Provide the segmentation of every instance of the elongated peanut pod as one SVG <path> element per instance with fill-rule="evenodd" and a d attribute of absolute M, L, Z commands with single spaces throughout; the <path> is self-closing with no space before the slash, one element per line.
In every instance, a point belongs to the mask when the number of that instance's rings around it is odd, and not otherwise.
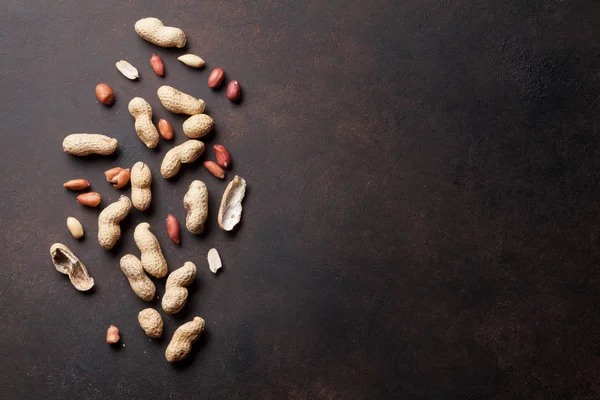
<path fill-rule="evenodd" d="M 134 240 L 141 253 L 141 262 L 144 269 L 147 273 L 157 278 L 161 278 L 167 275 L 168 269 L 166 261 L 164 257 L 159 243 L 155 235 L 150 230 L 150 225 L 147 223 L 141 223 L 135 228 L 134 235 Z"/>
<path fill-rule="evenodd" d="M 183 201 L 185 209 L 187 210 L 186 223 L 186 227 L 188 231 L 195 234 L 199 234 L 203 232 L 208 213 L 208 191 L 206 186 L 201 180 L 196 180 L 191 183 Z"/>
<path fill-rule="evenodd" d="M 205 326 L 205 320 L 200 317 L 195 317 L 193 320 L 182 325 L 176 330 L 165 352 L 165 355 L 168 362 L 176 362 L 185 359 L 190 353 L 192 344 L 196 342 L 204 330 Z"/>
<path fill-rule="evenodd" d="M 165 26 L 161 20 L 151 17 L 138 20 L 135 24 L 134 28 L 137 34 L 143 39 L 158 46 L 167 48 L 172 47 L 183 48 L 186 44 L 186 37 L 183 31 L 178 28 Z"/>
<path fill-rule="evenodd" d="M 156 128 L 152 122 L 152 109 L 149 103 L 141 97 L 135 97 L 129 102 L 128 109 L 130 113 L 135 119 L 135 129 L 138 136 L 148 148 L 155 148 L 158 144 L 159 138 L 159 134 Z"/>
<path fill-rule="evenodd" d="M 188 261 L 180 268 L 169 274 L 165 287 L 165 292 L 162 299 L 162 307 L 164 311 L 170 314 L 174 314 L 180 311 L 184 306 L 188 297 L 188 291 L 187 287 L 193 282 L 196 276 L 196 265 Z"/>
<path fill-rule="evenodd" d="M 139 298 L 145 301 L 152 301 L 155 296 L 156 288 L 154 284 L 144 271 L 141 261 L 133 255 L 127 254 L 120 259 L 120 267 L 127 278 L 132 289 Z"/>
<path fill-rule="evenodd" d="M 86 156 L 91 154 L 106 155 L 110 155 L 118 148 L 118 140 L 101 134 L 81 133 L 67 135 L 63 141 L 63 151 L 70 154 L 80 156 Z"/>
<path fill-rule="evenodd" d="M 161 165 L 161 173 L 164 178 L 170 178 L 174 176 L 179 172 L 182 163 L 190 163 L 196 160 L 203 154 L 205 147 L 203 142 L 196 140 L 189 140 L 182 144 L 174 147 L 166 153 L 166 154 Z"/>
<path fill-rule="evenodd" d="M 168 110 L 174 113 L 193 115 L 204 113 L 205 108 L 205 103 L 202 99 L 198 99 L 169 86 L 164 85 L 157 90 L 157 94 L 163 106 Z"/>
<path fill-rule="evenodd" d="M 150 206 L 152 198 L 151 191 L 151 185 L 152 177 L 150 168 L 144 163 L 142 161 L 135 163 L 131 170 L 131 199 L 135 208 L 141 211 L 145 210 Z"/>
<path fill-rule="evenodd" d="M 131 202 L 127 196 L 121 196 L 118 201 L 115 202 L 106 207 L 100 214 L 98 220 L 98 241 L 102 248 L 109 250 L 115 245 L 120 238 L 121 234 L 121 229 L 119 223 L 128 215 L 131 208 Z"/>

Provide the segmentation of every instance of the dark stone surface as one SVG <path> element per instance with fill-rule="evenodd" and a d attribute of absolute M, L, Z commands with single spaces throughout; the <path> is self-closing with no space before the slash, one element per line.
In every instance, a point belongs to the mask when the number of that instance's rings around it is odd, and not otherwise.
<path fill-rule="evenodd" d="M 2 263 L 0 270 L 0 311 L 3 337 L 0 346 L 0 397 L 4 399 L 137 399 L 160 398 L 245 399 L 596 399 L 600 397 L 599 311 L 600 113 L 600 8 L 594 0 L 566 1 L 551 0 L 462 2 L 454 0 L 364 1 L 89 1 L 31 2 L 4 0 L 0 17 L 0 67 L 2 139 L 0 166 L 4 176 L 0 200 Z M 205 172 L 201 162 L 186 166 L 178 178 L 168 181 L 157 175 L 162 156 L 173 144 L 161 140 L 158 150 L 147 150 L 136 137 L 126 103 L 135 95 L 145 97 L 155 109 L 155 121 L 166 116 L 175 126 L 175 143 L 182 143 L 181 116 L 173 116 L 161 107 L 154 92 L 164 82 L 205 99 L 218 128 L 207 140 L 207 158 L 213 158 L 212 143 L 228 146 L 234 159 L 228 179 L 239 173 L 250 183 L 240 230 L 228 235 L 216 227 L 216 210 L 225 185 Z M 135 297 L 117 264 L 125 253 L 138 254 L 131 236 L 136 223 L 150 221 L 172 269 L 193 260 L 200 269 L 188 303 L 180 314 L 165 317 L 165 340 L 148 340 L 137 323 L 137 313 L 148 305 Z M 124 236 L 114 251 L 104 252 L 95 240 L 98 210 L 82 208 L 61 184 L 70 178 L 87 177 L 108 205 L 122 193 L 104 182 L 103 171 L 116 165 L 129 166 L 141 159 L 150 165 L 154 174 L 154 203 L 149 213 L 133 212 L 123 224 Z M 206 234 L 196 237 L 184 231 L 180 249 L 168 240 L 163 223 L 169 211 L 184 221 L 183 196 L 192 179 L 204 179 L 210 191 L 210 216 Z M 185 30 L 190 41 L 187 50 L 206 59 L 205 70 L 192 70 L 175 60 L 182 50 L 163 50 L 141 40 L 133 31 L 136 19 L 154 15 Z M 79 293 L 52 266 L 47 249 L 56 241 L 67 244 L 85 261 L 97 285 L 92 294 Z M 77 158 L 62 153 L 61 142 L 65 134 L 84 131 L 117 136 L 122 146 L 115 157 Z M 169 365 L 163 351 L 175 328 L 195 315 L 206 318 L 207 331 L 184 364 Z M 239 106 L 227 101 L 224 90 L 212 92 L 205 83 L 212 68 L 219 66 L 240 83 L 245 97 Z M 109 109 L 95 101 L 94 86 L 105 81 L 115 89 L 117 103 Z M 139 82 L 126 81 L 113 66 L 118 59 L 127 59 L 141 70 Z M 204 257 L 211 246 L 220 249 L 225 267 L 217 277 L 210 273 Z M 88 234 L 81 243 L 71 238 L 64 223 L 67 216 L 80 218 Z M 123 347 L 109 347 L 103 340 L 110 323 L 121 328 Z M 164 79 L 152 74 L 148 61 L 153 52 L 163 56 L 167 71 Z M 162 298 L 164 281 L 156 282 Z"/>

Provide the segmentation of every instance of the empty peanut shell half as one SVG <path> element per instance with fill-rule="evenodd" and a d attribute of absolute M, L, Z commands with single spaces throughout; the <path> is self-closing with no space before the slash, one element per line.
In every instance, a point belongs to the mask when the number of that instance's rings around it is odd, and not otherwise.
<path fill-rule="evenodd" d="M 218 223 L 221 229 L 225 231 L 231 231 L 240 221 L 242 213 L 242 202 L 245 195 L 246 187 L 246 181 L 242 178 L 236 175 L 232 181 L 228 185 L 223 195 L 218 215 Z"/>
<path fill-rule="evenodd" d="M 94 280 L 89 275 L 85 266 L 72 252 L 68 247 L 60 243 L 56 243 L 51 246 L 50 251 L 53 263 L 57 271 L 68 276 L 71 282 L 76 289 L 80 291 L 86 291 L 90 289 L 94 286 Z"/>

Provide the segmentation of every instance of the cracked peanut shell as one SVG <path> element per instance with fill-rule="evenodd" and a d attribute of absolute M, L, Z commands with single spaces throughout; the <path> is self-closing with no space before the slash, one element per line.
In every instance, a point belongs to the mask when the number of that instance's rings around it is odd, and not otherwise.
<path fill-rule="evenodd" d="M 90 290 L 94 285 L 94 280 L 89 275 L 85 266 L 73 253 L 68 247 L 60 243 L 56 243 L 51 246 L 50 251 L 52 261 L 57 271 L 68 276 L 70 281 L 77 290 L 82 291 Z"/>
<path fill-rule="evenodd" d="M 242 178 L 236 175 L 232 181 L 228 185 L 223 195 L 218 215 L 218 225 L 225 231 L 230 231 L 238 224 L 241 219 L 242 213 L 242 202 L 245 195 L 246 187 L 246 181 Z"/>

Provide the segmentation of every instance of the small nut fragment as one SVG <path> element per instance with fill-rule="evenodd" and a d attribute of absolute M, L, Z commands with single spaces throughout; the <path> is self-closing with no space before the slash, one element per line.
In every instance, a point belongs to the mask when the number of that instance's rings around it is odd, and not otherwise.
<path fill-rule="evenodd" d="M 117 69 L 127 78 L 131 80 L 134 80 L 140 77 L 137 69 L 132 65 L 128 62 L 124 60 L 119 60 L 116 64 Z"/>
<path fill-rule="evenodd" d="M 118 189 L 123 187 L 129 182 L 130 178 L 130 169 L 124 169 L 119 167 L 115 167 L 104 172 L 108 182 L 113 183 L 113 186 Z"/>
<path fill-rule="evenodd" d="M 67 227 L 70 232 L 74 238 L 79 239 L 84 236 L 84 232 L 82 224 L 75 218 L 73 217 L 68 217 L 67 220 Z"/>
<path fill-rule="evenodd" d="M 102 83 L 97 85 L 95 91 L 97 99 L 103 104 L 108 105 L 112 105 L 114 102 L 114 94 L 113 90 L 106 84 Z"/>
<path fill-rule="evenodd" d="M 225 178 L 225 174 L 223 169 L 218 165 L 212 161 L 205 161 L 204 164 L 205 168 L 212 174 L 219 179 L 223 179 Z"/>
<path fill-rule="evenodd" d="M 68 276 L 70 281 L 77 290 L 82 291 L 90 290 L 94 285 L 94 280 L 89 275 L 85 266 L 73 253 L 68 247 L 60 243 L 56 243 L 51 246 L 50 251 L 52 261 L 57 271 Z"/>
<path fill-rule="evenodd" d="M 217 68 L 213 70 L 209 76 L 208 81 L 208 86 L 211 88 L 215 89 L 220 87 L 223 81 L 224 77 L 224 70 L 221 68 Z"/>
<path fill-rule="evenodd" d="M 246 187 L 246 181 L 242 178 L 236 175 L 232 181 L 228 185 L 223 195 L 218 215 L 218 225 L 225 231 L 231 231 L 240 221 L 242 213 L 242 202 L 245 195 Z"/>
<path fill-rule="evenodd" d="M 158 338 L 162 336 L 163 328 L 163 322 L 161 317 L 159 313 L 155 309 L 147 308 L 139 312 L 138 317 L 138 321 L 140 325 L 146 334 L 148 336 L 152 338 Z"/>
<path fill-rule="evenodd" d="M 241 93 L 241 89 L 239 84 L 237 80 L 233 80 L 228 84 L 227 89 L 227 96 L 229 100 L 233 102 L 237 102 L 240 98 Z"/>
<path fill-rule="evenodd" d="M 164 70 L 164 65 L 159 55 L 153 54 L 150 60 L 150 64 L 155 73 L 160 76 L 164 76 L 165 68 Z"/>
<path fill-rule="evenodd" d="M 84 193 L 80 195 L 77 197 L 77 201 L 81 204 L 85 206 L 91 207 L 95 207 L 99 205 L 101 201 L 101 197 L 99 193 L 95 192 L 87 192 L 89 193 Z"/>
<path fill-rule="evenodd" d="M 90 185 L 89 181 L 88 181 L 84 179 L 76 179 L 65 182 L 63 185 L 66 189 L 78 191 L 76 190 L 83 190 L 89 187 Z"/>
<path fill-rule="evenodd" d="M 203 67 L 205 65 L 205 61 L 201 58 L 199 56 L 192 54 L 186 54 L 179 57 L 178 58 L 179 61 L 190 67 L 197 68 Z"/>
<path fill-rule="evenodd" d="M 209 266 L 209 268 L 212 272 L 216 274 L 218 269 L 222 268 L 222 262 L 220 258 L 220 256 L 218 252 L 215 248 L 211 248 L 208 253 L 207 258 Z"/>
<path fill-rule="evenodd" d="M 214 125 L 214 120 L 209 115 L 203 114 L 199 114 L 189 117 L 183 124 L 183 128 L 184 134 L 190 138 L 196 139 L 207 135 L 213 129 Z"/>
<path fill-rule="evenodd" d="M 229 153 L 227 149 L 223 146 L 219 144 L 213 146 L 214 149 L 216 154 L 217 162 L 218 165 L 224 168 L 227 168 L 231 162 L 231 158 Z"/>
<path fill-rule="evenodd" d="M 113 344 L 117 343 L 120 339 L 119 330 L 116 326 L 112 325 L 111 324 L 107 330 L 106 338 L 106 342 L 109 344 Z"/>
<path fill-rule="evenodd" d="M 168 121 L 164 119 L 160 119 L 158 122 L 158 129 L 161 136 L 166 140 L 171 140 L 173 137 L 173 129 L 171 125 Z"/>
<path fill-rule="evenodd" d="M 166 219 L 166 224 L 168 235 L 175 244 L 179 244 L 180 242 L 180 238 L 179 225 L 177 220 L 176 217 L 169 213 Z"/>

